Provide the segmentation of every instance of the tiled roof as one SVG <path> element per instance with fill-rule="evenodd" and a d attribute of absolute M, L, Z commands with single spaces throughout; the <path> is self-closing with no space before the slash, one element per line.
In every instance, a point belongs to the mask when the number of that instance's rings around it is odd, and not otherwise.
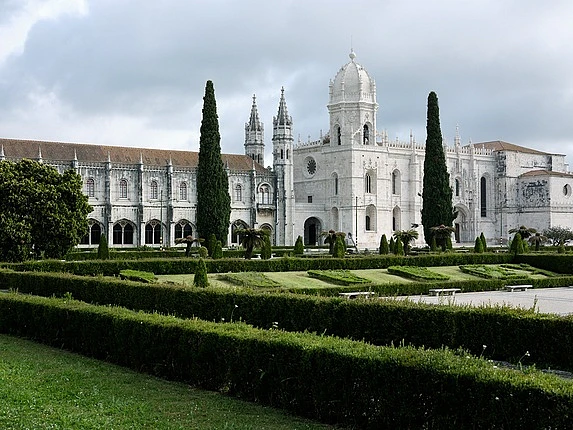
<path fill-rule="evenodd" d="M 170 160 L 174 167 L 183 167 L 196 168 L 198 164 L 198 152 L 175 150 L 125 147 L 72 143 L 12 139 L 0 138 L 0 148 L 3 148 L 4 156 L 8 159 L 38 159 L 40 151 L 42 159 L 53 161 L 72 161 L 76 157 L 79 162 L 103 163 L 110 159 L 113 164 L 138 164 L 142 158 L 144 165 L 152 166 L 166 166 Z M 257 173 L 263 173 L 267 171 L 261 164 L 254 162 L 248 155 L 230 154 L 222 154 L 223 163 L 232 171 L 251 171 L 254 163 Z"/>
<path fill-rule="evenodd" d="M 477 143 L 473 144 L 475 148 L 485 149 L 489 149 L 495 151 L 507 151 L 525 153 L 545 155 L 549 155 L 548 153 L 525 147 L 517 145 L 503 141 L 490 141 L 486 142 Z"/>
<path fill-rule="evenodd" d="M 569 173 L 551 171 L 540 169 L 542 170 L 534 170 L 523 173 L 520 177 L 527 177 L 548 176 L 560 177 L 571 178 L 573 181 L 573 174 Z"/>

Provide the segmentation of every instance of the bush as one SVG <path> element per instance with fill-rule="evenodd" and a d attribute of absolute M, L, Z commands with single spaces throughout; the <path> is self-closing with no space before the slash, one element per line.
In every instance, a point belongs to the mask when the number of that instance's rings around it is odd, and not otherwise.
<path fill-rule="evenodd" d="M 297 255 L 302 255 L 304 252 L 303 238 L 299 235 L 296 240 L 294 248 L 294 254 Z"/>
<path fill-rule="evenodd" d="M 398 256 L 403 256 L 404 254 L 404 247 L 402 242 L 400 238 L 398 236 L 395 241 L 394 248 L 394 254 Z"/>
<path fill-rule="evenodd" d="M 474 250 L 475 253 L 482 253 L 484 252 L 483 245 L 483 241 L 479 238 L 481 237 L 476 237 L 475 241 Z"/>
<path fill-rule="evenodd" d="M 199 287 L 207 287 L 209 284 L 208 280 L 206 267 L 205 262 L 201 257 L 196 267 L 196 270 L 194 275 L 193 282 L 194 286 Z"/>
<path fill-rule="evenodd" d="M 389 254 L 389 246 L 387 238 L 385 234 L 383 234 L 380 239 L 379 252 L 380 255 L 385 255 Z"/>
<path fill-rule="evenodd" d="M 533 369 L 524 372 L 501 369 L 488 361 L 469 356 L 466 351 L 416 349 L 411 347 L 378 347 L 361 342 L 307 333 L 290 333 L 279 330 L 261 330 L 241 323 L 223 324 L 191 319 L 183 320 L 168 316 L 135 312 L 115 307 L 99 307 L 71 300 L 51 299 L 7 294 L 0 296 L 0 332 L 34 339 L 53 346 L 64 346 L 69 350 L 165 378 L 210 390 L 223 391 L 243 399 L 289 410 L 294 413 L 353 428 L 375 429 L 380 428 L 505 428 L 509 422 L 513 428 L 570 428 L 573 390 L 569 382 Z M 344 301 L 344 306 L 367 308 L 366 304 Z M 498 408 L 503 401 L 503 413 L 497 413 Z M 413 408 L 412 398 L 421 403 Z"/>
<path fill-rule="evenodd" d="M 364 278 L 358 276 L 347 270 L 328 270 L 324 271 L 316 270 L 311 270 L 306 273 L 311 277 L 319 279 L 327 282 L 332 283 L 339 285 L 349 285 L 370 283 L 370 281 Z"/>
<path fill-rule="evenodd" d="M 263 238 L 263 245 L 261 249 L 261 254 L 260 252 L 261 259 L 266 260 L 270 259 L 272 255 L 272 248 L 269 234 L 265 234 Z"/>
<path fill-rule="evenodd" d="M 106 260 L 109 259 L 109 249 L 107 239 L 105 235 L 101 234 L 100 238 L 100 242 L 98 246 L 97 254 L 97 258 L 102 260 Z"/>
<path fill-rule="evenodd" d="M 126 269 L 128 270 L 122 270 L 119 274 L 121 279 L 125 279 L 138 282 L 142 282 L 146 283 L 155 282 L 157 279 L 153 273 L 149 272 L 139 271 Z"/>
<path fill-rule="evenodd" d="M 212 255 L 213 260 L 214 259 L 219 259 L 223 258 L 223 254 L 222 245 L 221 241 L 217 240 L 214 247 Z"/>
<path fill-rule="evenodd" d="M 208 256 L 208 249 L 206 247 L 202 246 L 199 248 L 198 254 L 200 258 L 207 258 Z"/>
<path fill-rule="evenodd" d="M 408 266 L 392 266 L 388 267 L 388 273 L 413 279 L 424 280 L 447 280 L 450 278 L 445 275 L 430 271 L 426 267 Z"/>
<path fill-rule="evenodd" d="M 479 237 L 482 243 L 483 252 L 487 252 L 488 250 L 487 246 L 487 242 L 485 236 L 483 232 L 481 232 L 480 237 Z"/>

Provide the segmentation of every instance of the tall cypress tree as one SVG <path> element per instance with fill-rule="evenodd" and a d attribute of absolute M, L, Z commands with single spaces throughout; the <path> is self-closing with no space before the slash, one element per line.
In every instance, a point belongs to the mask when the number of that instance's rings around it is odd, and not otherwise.
<path fill-rule="evenodd" d="M 222 244 L 226 244 L 230 218 L 230 196 L 228 190 L 228 177 L 221 156 L 220 137 L 218 119 L 213 83 L 209 80 L 206 84 L 200 132 L 200 145 L 197 175 L 197 228 L 202 238 L 209 238 L 212 233 Z"/>
<path fill-rule="evenodd" d="M 430 245 L 433 235 L 431 228 L 439 225 L 452 226 L 452 222 L 456 217 L 452 204 L 452 194 L 443 146 L 439 115 L 438 99 L 435 92 L 430 92 L 428 97 L 427 114 L 427 135 L 425 151 L 423 186 L 423 203 L 421 217 L 424 230 L 425 241 Z"/>

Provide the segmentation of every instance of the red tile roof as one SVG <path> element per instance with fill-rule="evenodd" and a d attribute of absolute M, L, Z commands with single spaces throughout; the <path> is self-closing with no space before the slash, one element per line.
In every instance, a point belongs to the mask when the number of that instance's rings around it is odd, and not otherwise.
<path fill-rule="evenodd" d="M 573 179 L 573 174 L 569 173 L 562 172 L 550 171 L 541 169 L 539 170 L 534 170 L 526 172 L 520 175 L 520 177 L 526 177 L 547 176 L 562 177 L 569 178 Z"/>
<path fill-rule="evenodd" d="M 138 164 L 142 158 L 144 165 L 159 166 L 167 166 L 170 160 L 174 167 L 183 167 L 196 168 L 198 164 L 198 152 L 176 150 L 124 147 L 87 144 L 56 142 L 0 138 L 0 146 L 3 150 L 5 157 L 9 159 L 38 159 L 41 150 L 42 159 L 53 161 L 72 161 L 76 157 L 79 162 L 103 163 L 110 159 L 113 164 Z M 264 173 L 268 171 L 263 166 L 255 162 L 248 155 L 230 154 L 222 154 L 223 163 L 233 171 L 251 171 L 254 165 L 257 173 Z"/>
<path fill-rule="evenodd" d="M 548 153 L 529 148 L 498 140 L 499 141 L 492 141 L 477 143 L 473 144 L 475 148 L 485 149 L 489 149 L 495 151 L 506 151 L 526 153 L 535 154 L 545 155 L 549 155 Z"/>

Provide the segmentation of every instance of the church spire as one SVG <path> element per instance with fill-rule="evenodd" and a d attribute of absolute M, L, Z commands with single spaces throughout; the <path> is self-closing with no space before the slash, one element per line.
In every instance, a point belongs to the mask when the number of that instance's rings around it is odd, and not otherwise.
<path fill-rule="evenodd" d="M 251 157 L 255 161 L 261 164 L 264 164 L 264 126 L 260 121 L 256 101 L 256 97 L 254 94 L 249 121 L 245 125 L 245 154 Z"/>
<path fill-rule="evenodd" d="M 277 117 L 275 118 L 274 125 L 288 126 L 288 127 L 292 126 L 292 118 L 288 116 L 288 112 L 284 95 L 284 86 L 281 89 L 281 97 L 279 102 L 279 106 L 278 113 Z"/>

